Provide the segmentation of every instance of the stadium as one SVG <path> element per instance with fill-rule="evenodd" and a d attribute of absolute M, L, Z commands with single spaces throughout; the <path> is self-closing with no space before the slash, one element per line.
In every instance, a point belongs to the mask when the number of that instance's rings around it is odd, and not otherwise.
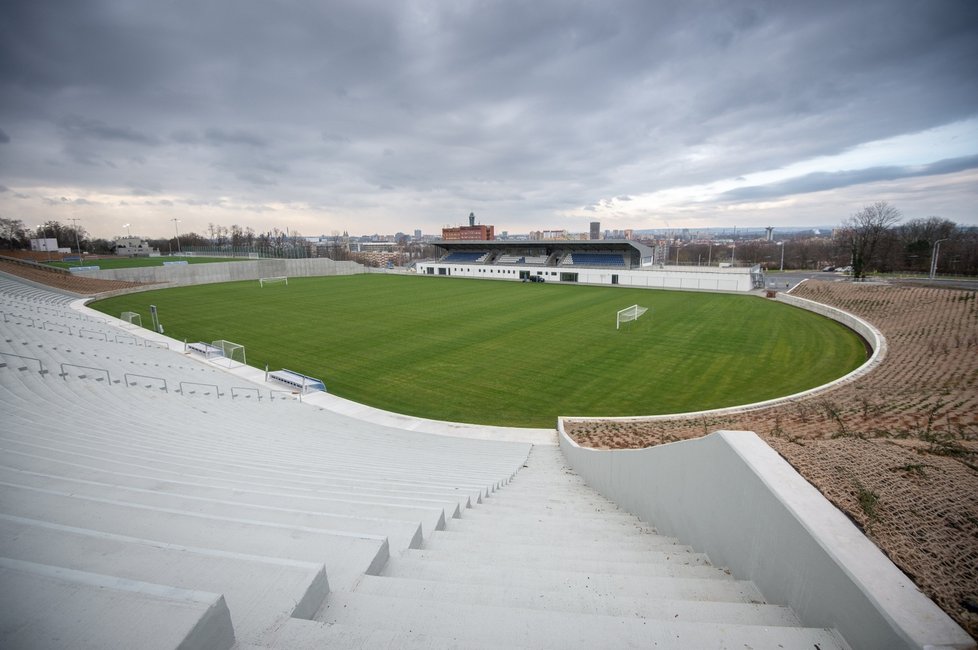
<path fill-rule="evenodd" d="M 784 303 L 846 325 L 872 348 L 866 363 L 825 385 L 754 403 L 674 416 L 585 417 L 567 412 L 550 427 L 503 427 L 404 415 L 329 394 L 330 380 L 293 368 L 255 368 L 255 350 L 230 336 L 188 341 L 170 336 L 165 313 L 117 318 L 84 305 L 92 296 L 107 298 L 160 287 L 189 287 L 237 281 L 268 292 L 301 288 L 300 278 L 365 275 L 370 269 L 329 260 L 270 260 L 102 271 L 83 278 L 5 261 L 0 271 L 4 464 L 1 521 L 3 647 L 299 648 L 334 647 L 973 647 L 966 606 L 975 585 L 974 522 L 974 471 L 963 465 L 976 452 L 965 433 L 975 425 L 974 356 L 974 293 L 812 283 L 769 299 L 757 269 L 670 269 L 649 250 L 623 243 L 499 246 L 482 242 L 446 242 L 442 259 L 419 265 L 416 279 L 480 290 L 470 278 L 517 281 L 539 274 L 545 285 L 512 288 L 555 291 L 679 289 L 743 294 L 748 301 Z M 890 493 L 873 481 L 882 477 L 922 504 L 950 482 L 958 486 L 941 510 L 961 536 L 923 541 L 922 530 L 904 531 L 945 569 L 915 563 L 890 525 Z M 838 462 L 815 462 L 844 443 L 877 460 L 885 448 L 905 469 L 868 473 L 848 465 L 861 489 L 839 491 Z M 925 435 L 874 446 L 869 423 L 894 429 L 929 412 Z M 894 310 L 944 318 L 943 331 L 915 320 L 903 330 L 880 326 Z M 907 376 L 920 356 L 940 357 L 940 340 L 951 365 Z M 606 327 L 639 325 L 646 316 L 624 304 Z"/>

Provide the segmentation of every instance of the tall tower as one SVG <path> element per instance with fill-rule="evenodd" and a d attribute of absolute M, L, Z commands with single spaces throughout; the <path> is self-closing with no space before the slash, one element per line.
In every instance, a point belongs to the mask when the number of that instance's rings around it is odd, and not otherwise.
<path fill-rule="evenodd" d="M 600 222 L 596 221 L 590 223 L 590 229 L 589 240 L 600 240 Z"/>
<path fill-rule="evenodd" d="M 768 241 L 772 241 L 773 239 L 773 234 L 774 228 L 772 227 L 767 227 L 765 228 L 766 232 L 766 240 Z"/>

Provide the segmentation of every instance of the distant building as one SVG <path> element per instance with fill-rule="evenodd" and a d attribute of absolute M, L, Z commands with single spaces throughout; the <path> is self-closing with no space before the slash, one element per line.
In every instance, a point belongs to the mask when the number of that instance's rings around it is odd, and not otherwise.
<path fill-rule="evenodd" d="M 161 255 L 158 250 L 149 246 L 148 242 L 138 237 L 121 237 L 115 240 L 114 250 L 116 255 L 130 257 L 157 257 Z"/>
<path fill-rule="evenodd" d="M 494 225 L 489 225 L 475 224 L 475 217 L 474 213 L 470 213 L 468 226 L 449 227 L 442 229 L 442 240 L 451 241 L 468 240 L 487 241 L 495 239 L 494 230 Z"/>
<path fill-rule="evenodd" d="M 596 221 L 590 223 L 590 240 L 600 240 L 601 236 L 600 222 Z"/>
<path fill-rule="evenodd" d="M 70 249 L 59 249 L 57 239 L 55 238 L 39 238 L 30 240 L 31 251 L 63 252 L 70 252 Z"/>

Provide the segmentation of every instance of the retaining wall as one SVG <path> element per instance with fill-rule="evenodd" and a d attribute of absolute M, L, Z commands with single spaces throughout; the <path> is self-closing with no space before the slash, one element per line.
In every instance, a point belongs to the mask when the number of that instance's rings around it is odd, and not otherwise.
<path fill-rule="evenodd" d="M 492 265 L 437 262 L 425 262 L 417 265 L 419 275 L 444 276 L 497 280 L 520 281 L 519 272 L 527 272 L 533 275 L 542 275 L 548 283 L 600 285 L 640 288 L 725 292 L 747 292 L 753 289 L 753 280 L 749 268 L 689 267 L 667 266 L 630 269 L 595 268 L 579 266 L 566 266 Z M 574 273 L 577 277 L 576 281 L 561 281 L 561 273 Z"/>
<path fill-rule="evenodd" d="M 140 267 L 86 272 L 80 275 L 93 278 L 146 283 L 161 283 L 170 286 L 177 286 L 251 280 L 277 276 L 300 277 L 356 274 L 365 272 L 365 267 L 355 262 L 347 261 L 336 261 L 326 258 L 308 258 L 304 259 L 271 259 L 164 266 Z"/>
<path fill-rule="evenodd" d="M 769 601 L 791 607 L 806 626 L 836 628 L 853 648 L 973 647 L 971 638 L 927 597 L 838 510 L 753 432 L 719 431 L 706 437 L 642 449 L 608 451 L 580 447 L 564 433 L 562 420 L 559 426 L 559 444 L 571 466 L 591 486 L 629 512 L 655 525 L 659 533 L 674 536 L 709 556 L 714 565 L 728 568 L 736 578 L 752 580 Z"/>

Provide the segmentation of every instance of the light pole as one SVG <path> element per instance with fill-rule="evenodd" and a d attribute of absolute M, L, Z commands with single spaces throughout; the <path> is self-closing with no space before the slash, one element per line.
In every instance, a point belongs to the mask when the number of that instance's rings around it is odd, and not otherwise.
<path fill-rule="evenodd" d="M 785 248 L 784 243 L 785 242 L 781 241 L 777 243 L 781 250 L 780 271 L 783 272 L 784 268 L 784 250 Z"/>
<path fill-rule="evenodd" d="M 76 218 L 72 218 L 67 220 L 72 222 L 76 241 L 76 247 L 78 254 L 78 263 L 80 267 L 82 264 L 82 253 L 80 248 L 80 244 L 79 240 L 77 222 L 80 220 Z"/>
<path fill-rule="evenodd" d="M 949 241 L 946 237 L 945 239 L 940 239 L 935 242 L 932 253 L 932 258 L 929 279 L 935 279 L 937 268 L 940 243 L 944 241 Z"/>
<path fill-rule="evenodd" d="M 178 254 L 181 252 L 179 238 L 178 226 L 176 225 L 181 221 L 178 219 L 173 217 L 172 221 L 174 222 L 176 239 Z"/>
<path fill-rule="evenodd" d="M 123 227 L 127 228 L 129 238 L 131 238 L 131 224 L 127 223 L 128 224 L 123 224 Z"/>
<path fill-rule="evenodd" d="M 47 253 L 47 261 L 51 260 L 49 243 L 46 232 L 47 234 L 46 224 L 41 224 L 36 227 L 41 230 L 43 245 L 44 249 Z"/>

